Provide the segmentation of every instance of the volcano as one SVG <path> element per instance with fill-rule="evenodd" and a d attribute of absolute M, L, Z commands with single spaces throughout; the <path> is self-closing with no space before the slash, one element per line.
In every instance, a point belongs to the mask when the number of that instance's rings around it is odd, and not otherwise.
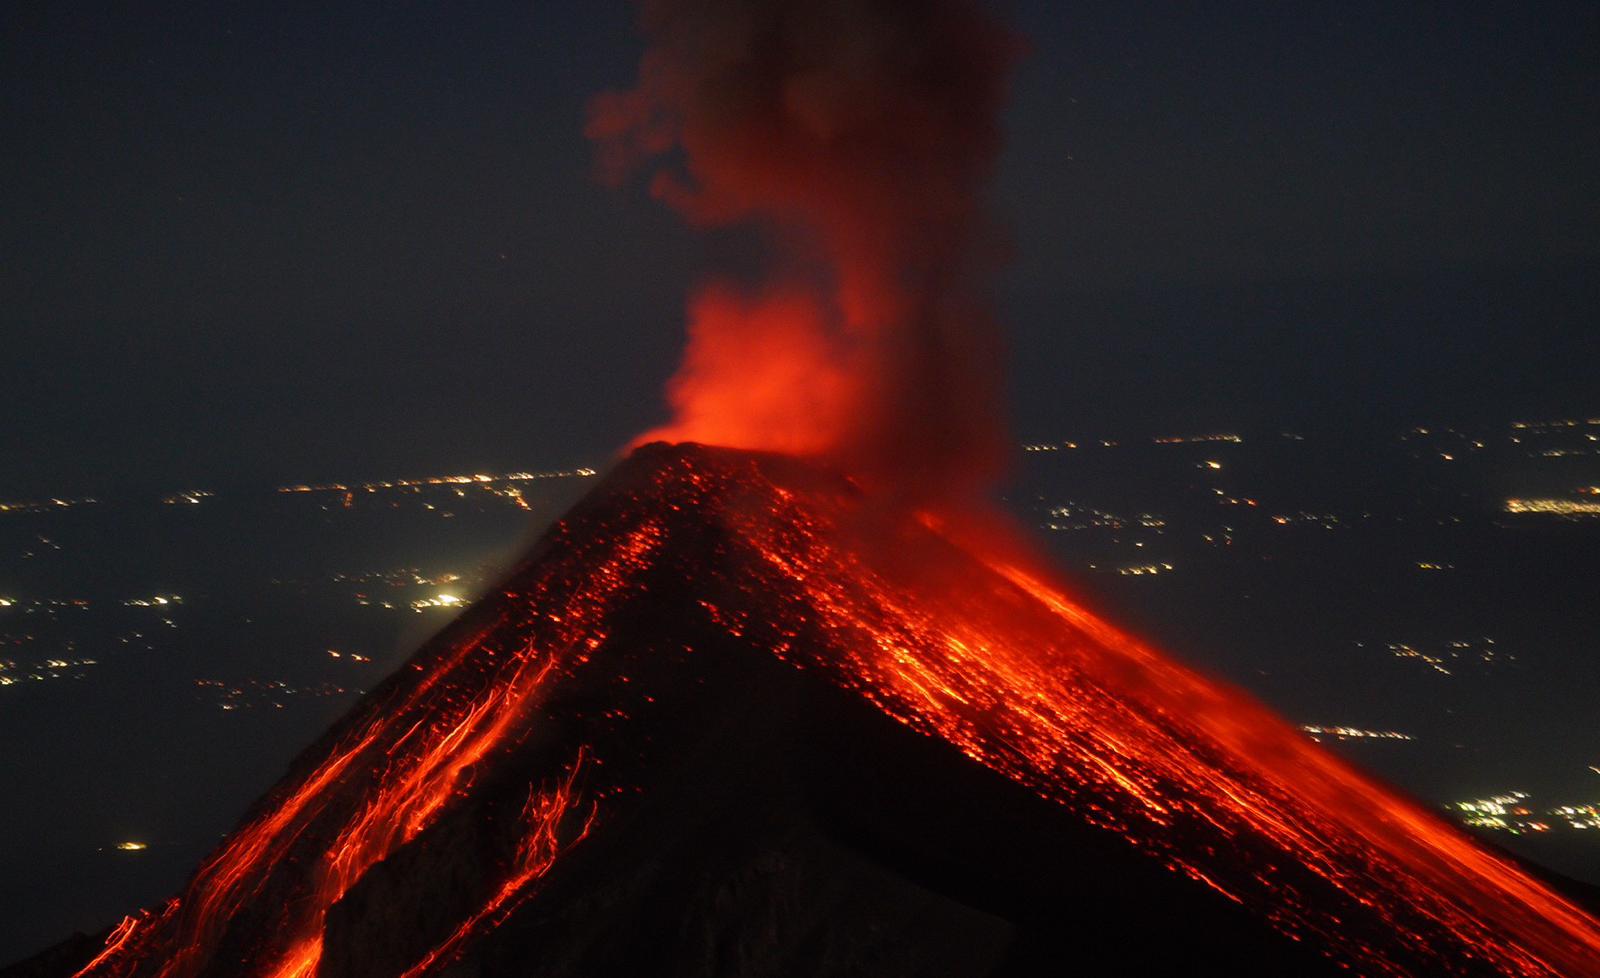
<path fill-rule="evenodd" d="M 637 450 L 533 547 L 521 564 L 303 754 L 171 902 L 127 917 L 99 946 L 66 945 L 7 974 L 54 978 L 415 978 L 429 976 L 1114 974 L 1600 976 L 1600 924 L 1576 901 L 1330 755 L 1248 698 L 1191 672 L 1104 621 L 1030 565 L 947 529 L 932 515 L 876 503 L 847 480 L 784 456 L 656 443 Z"/>

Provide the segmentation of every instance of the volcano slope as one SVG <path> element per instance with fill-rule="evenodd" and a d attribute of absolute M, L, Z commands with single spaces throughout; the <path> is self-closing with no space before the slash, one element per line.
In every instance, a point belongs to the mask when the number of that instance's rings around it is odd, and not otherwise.
<path fill-rule="evenodd" d="M 1250 700 L 1188 671 L 1109 625 L 1017 560 L 950 543 L 928 516 L 874 508 L 848 482 L 783 458 L 688 445 L 640 448 L 536 545 L 524 562 L 307 751 L 167 905 L 126 918 L 99 948 L 18 974 L 96 978 L 416 978 L 436 976 L 1114 974 L 1597 976 L 1600 925 L 1575 903 L 1325 752 Z"/>

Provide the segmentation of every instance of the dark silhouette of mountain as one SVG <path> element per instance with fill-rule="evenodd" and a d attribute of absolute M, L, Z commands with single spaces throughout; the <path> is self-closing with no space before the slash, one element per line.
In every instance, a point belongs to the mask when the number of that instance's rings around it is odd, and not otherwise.
<path fill-rule="evenodd" d="M 1014 562 L 952 543 L 938 518 L 866 500 L 847 481 L 786 459 L 690 446 L 640 448 L 535 546 L 524 562 L 303 754 L 171 903 L 130 917 L 103 941 L 70 943 L 3 973 L 3 978 L 375 978 L 650 975 L 1228 975 L 1594 975 L 1600 928 L 1577 904 L 1339 762 L 1244 698 L 1182 670 L 1115 630 Z"/>

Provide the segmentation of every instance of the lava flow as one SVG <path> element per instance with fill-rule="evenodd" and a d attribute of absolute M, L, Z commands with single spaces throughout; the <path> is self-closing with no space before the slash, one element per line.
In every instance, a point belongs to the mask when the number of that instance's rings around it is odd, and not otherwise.
<path fill-rule="evenodd" d="M 524 723 L 555 671 L 577 669 L 605 639 L 608 612 L 630 586 L 660 540 L 660 529 L 648 519 L 631 528 L 598 563 L 550 563 L 524 598 L 532 613 L 512 622 L 502 610 L 435 650 L 425 649 L 317 747 L 307 773 L 280 786 L 201 868 L 183 895 L 159 913 L 130 918 L 114 931 L 114 943 L 77 976 L 148 975 L 169 978 L 214 974 L 270 978 L 306 978 L 319 970 L 325 914 L 367 870 L 419 835 L 470 784 L 472 767 L 504 744 L 515 726 Z M 557 791 L 530 800 L 527 839 L 514 878 L 531 883 L 561 850 L 565 828 L 561 817 L 580 806 L 570 777 Z M 490 917 L 514 897 L 508 893 L 483 910 Z"/>
<path fill-rule="evenodd" d="M 645 650 L 628 624 L 640 615 L 714 633 L 740 655 L 772 655 L 845 690 L 1058 806 L 1064 817 L 1102 829 L 1192 881 L 1203 899 L 1234 903 L 1358 973 L 1373 975 L 1600 976 L 1600 922 L 1523 871 L 1345 764 L 1246 697 L 1195 674 L 1101 620 L 1032 567 L 937 531 L 931 517 L 873 518 L 865 532 L 859 494 L 794 462 L 734 451 L 654 446 L 640 450 L 546 538 L 519 570 L 363 703 L 226 842 L 167 909 L 125 921 L 81 978 L 284 978 L 317 975 L 336 906 L 381 862 L 415 857 L 452 812 L 472 812 L 510 778 L 524 802 L 504 820 L 515 837 L 492 862 L 494 872 L 395 976 L 434 975 L 517 914 L 540 912 L 539 890 L 569 850 L 585 848 L 631 803 L 631 787 L 604 774 L 650 738 L 642 711 L 671 692 L 662 680 L 613 703 L 595 702 L 593 690 L 625 687 Z M 543 768 L 525 771 L 508 760 L 544 740 Z"/>

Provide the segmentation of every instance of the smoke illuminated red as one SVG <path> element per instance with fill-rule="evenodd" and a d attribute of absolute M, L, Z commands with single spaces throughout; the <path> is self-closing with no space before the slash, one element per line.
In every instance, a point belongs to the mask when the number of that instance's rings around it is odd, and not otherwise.
<path fill-rule="evenodd" d="M 956 0 L 796 3 L 776 0 L 646 0 L 641 23 L 649 45 L 634 89 L 595 98 L 587 131 L 599 149 L 602 172 L 613 181 L 657 161 L 650 190 L 696 227 L 742 226 L 765 239 L 765 264 L 759 285 L 712 284 L 691 303 L 689 352 L 669 392 L 676 420 L 649 436 L 826 456 L 871 481 L 920 494 L 966 488 L 989 476 L 1003 453 L 998 404 L 998 343 L 983 295 L 999 251 L 981 197 L 1000 145 L 999 116 L 1017 43 L 978 3 Z"/>
<path fill-rule="evenodd" d="M 681 368 L 670 384 L 667 397 L 676 414 L 675 421 L 645 439 L 695 440 L 724 445 L 760 446 L 789 454 L 812 456 L 826 454 L 861 408 L 861 376 L 847 364 L 848 356 L 829 332 L 827 311 L 803 289 L 752 299 L 726 287 L 711 287 L 700 293 L 690 307 L 688 345 Z"/>

